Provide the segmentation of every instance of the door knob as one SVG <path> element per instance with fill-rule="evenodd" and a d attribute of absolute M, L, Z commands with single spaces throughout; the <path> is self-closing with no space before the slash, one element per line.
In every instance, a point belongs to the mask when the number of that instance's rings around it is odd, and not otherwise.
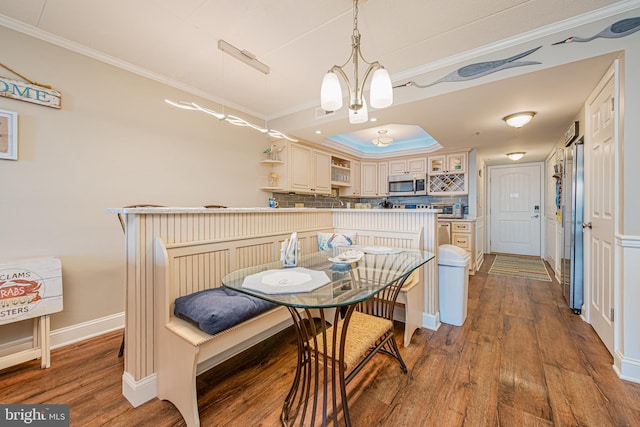
<path fill-rule="evenodd" d="M 590 222 L 586 223 L 582 223 L 582 225 L 581 225 L 583 230 L 587 228 L 590 229 L 592 229 L 592 223 Z"/>
<path fill-rule="evenodd" d="M 532 218 L 537 218 L 540 216 L 537 214 L 531 217 Z"/>

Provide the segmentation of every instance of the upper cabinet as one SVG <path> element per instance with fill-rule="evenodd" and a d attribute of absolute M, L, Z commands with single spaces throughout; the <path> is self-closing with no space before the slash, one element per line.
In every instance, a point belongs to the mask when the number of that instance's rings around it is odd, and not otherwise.
<path fill-rule="evenodd" d="M 377 162 L 361 162 L 361 197 L 376 197 L 378 194 L 378 166 Z"/>
<path fill-rule="evenodd" d="M 322 194 L 331 194 L 331 180 L 330 165 L 331 157 L 328 153 L 313 149 L 309 147 L 293 143 L 289 144 L 289 154 L 288 159 L 289 183 L 288 190 L 296 192 Z"/>
<path fill-rule="evenodd" d="M 386 197 L 388 194 L 388 174 L 389 162 L 361 162 L 361 197 Z"/>
<path fill-rule="evenodd" d="M 428 173 L 429 177 L 428 190 L 428 195 L 464 195 L 468 194 L 467 153 L 452 153 L 428 157 Z"/>
<path fill-rule="evenodd" d="M 450 173 L 466 173 L 467 153 L 454 153 L 446 155 L 430 156 L 428 159 L 429 175 L 440 175 Z"/>
<path fill-rule="evenodd" d="M 414 158 L 397 160 L 391 160 L 388 162 L 389 168 L 388 174 L 391 175 L 414 174 L 419 173 L 426 173 L 427 165 L 427 159 L 424 157 L 418 157 Z"/>
<path fill-rule="evenodd" d="M 389 166 L 388 162 L 378 162 L 378 197 L 385 197 L 389 195 L 389 187 L 388 182 L 389 170 Z"/>

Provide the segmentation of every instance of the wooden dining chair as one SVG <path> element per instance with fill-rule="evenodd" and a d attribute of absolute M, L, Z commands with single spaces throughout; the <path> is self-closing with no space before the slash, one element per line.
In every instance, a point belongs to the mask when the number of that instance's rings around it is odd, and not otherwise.
<path fill-rule="evenodd" d="M 163 205 L 149 204 L 137 204 L 133 205 L 122 206 L 124 208 L 130 208 L 151 207 L 167 207 Z M 126 234 L 126 226 L 125 222 L 124 217 L 121 213 L 118 213 L 117 216 L 121 226 L 123 233 Z M 122 357 L 124 353 L 125 343 L 125 337 L 123 332 L 123 336 L 120 348 L 118 353 L 118 357 Z"/>

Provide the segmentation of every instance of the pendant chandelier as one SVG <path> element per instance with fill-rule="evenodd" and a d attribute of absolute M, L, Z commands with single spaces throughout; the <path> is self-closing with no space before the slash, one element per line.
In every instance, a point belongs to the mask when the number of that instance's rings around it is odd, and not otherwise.
<path fill-rule="evenodd" d="M 360 49 L 360 34 L 358 30 L 358 1 L 354 0 L 352 47 L 351 55 L 342 66 L 334 65 L 323 78 L 321 89 L 321 107 L 327 111 L 335 111 L 340 109 L 343 104 L 342 89 L 337 75 L 341 76 L 348 89 L 349 95 L 349 117 L 350 123 L 362 123 L 368 120 L 367 106 L 363 97 L 364 87 L 367 81 L 371 75 L 370 99 L 369 106 L 378 109 L 389 107 L 393 102 L 393 94 L 391 80 L 389 74 L 383 66 L 377 61 L 371 63 L 365 60 Z M 353 82 L 350 81 L 343 68 L 353 62 Z M 359 77 L 359 60 L 368 66 L 360 83 Z"/>

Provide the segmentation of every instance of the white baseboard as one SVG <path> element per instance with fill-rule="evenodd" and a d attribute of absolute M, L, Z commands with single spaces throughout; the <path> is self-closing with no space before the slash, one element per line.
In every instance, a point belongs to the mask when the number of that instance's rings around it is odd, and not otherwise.
<path fill-rule="evenodd" d="M 439 312 L 435 315 L 423 312 L 422 319 L 422 327 L 432 330 L 437 331 L 441 324 L 439 317 Z"/>
<path fill-rule="evenodd" d="M 619 352 L 615 352 L 614 363 L 613 368 L 616 373 L 621 379 L 636 383 L 640 383 L 640 360 L 626 358 Z"/>
<path fill-rule="evenodd" d="M 125 314 L 122 312 L 67 327 L 62 328 L 51 331 L 51 349 L 62 347 L 68 345 L 116 330 L 124 328 L 124 324 Z M 0 356 L 26 350 L 32 348 L 32 337 L 27 337 L 0 345 Z"/>
<path fill-rule="evenodd" d="M 124 328 L 125 313 L 122 312 L 67 327 L 52 331 L 51 336 L 51 347 L 52 349 L 68 345 L 120 329 Z"/>
<path fill-rule="evenodd" d="M 157 396 L 157 379 L 155 373 L 138 381 L 135 380 L 128 372 L 124 372 L 122 379 L 122 395 L 130 402 L 133 407 L 137 407 Z"/>

